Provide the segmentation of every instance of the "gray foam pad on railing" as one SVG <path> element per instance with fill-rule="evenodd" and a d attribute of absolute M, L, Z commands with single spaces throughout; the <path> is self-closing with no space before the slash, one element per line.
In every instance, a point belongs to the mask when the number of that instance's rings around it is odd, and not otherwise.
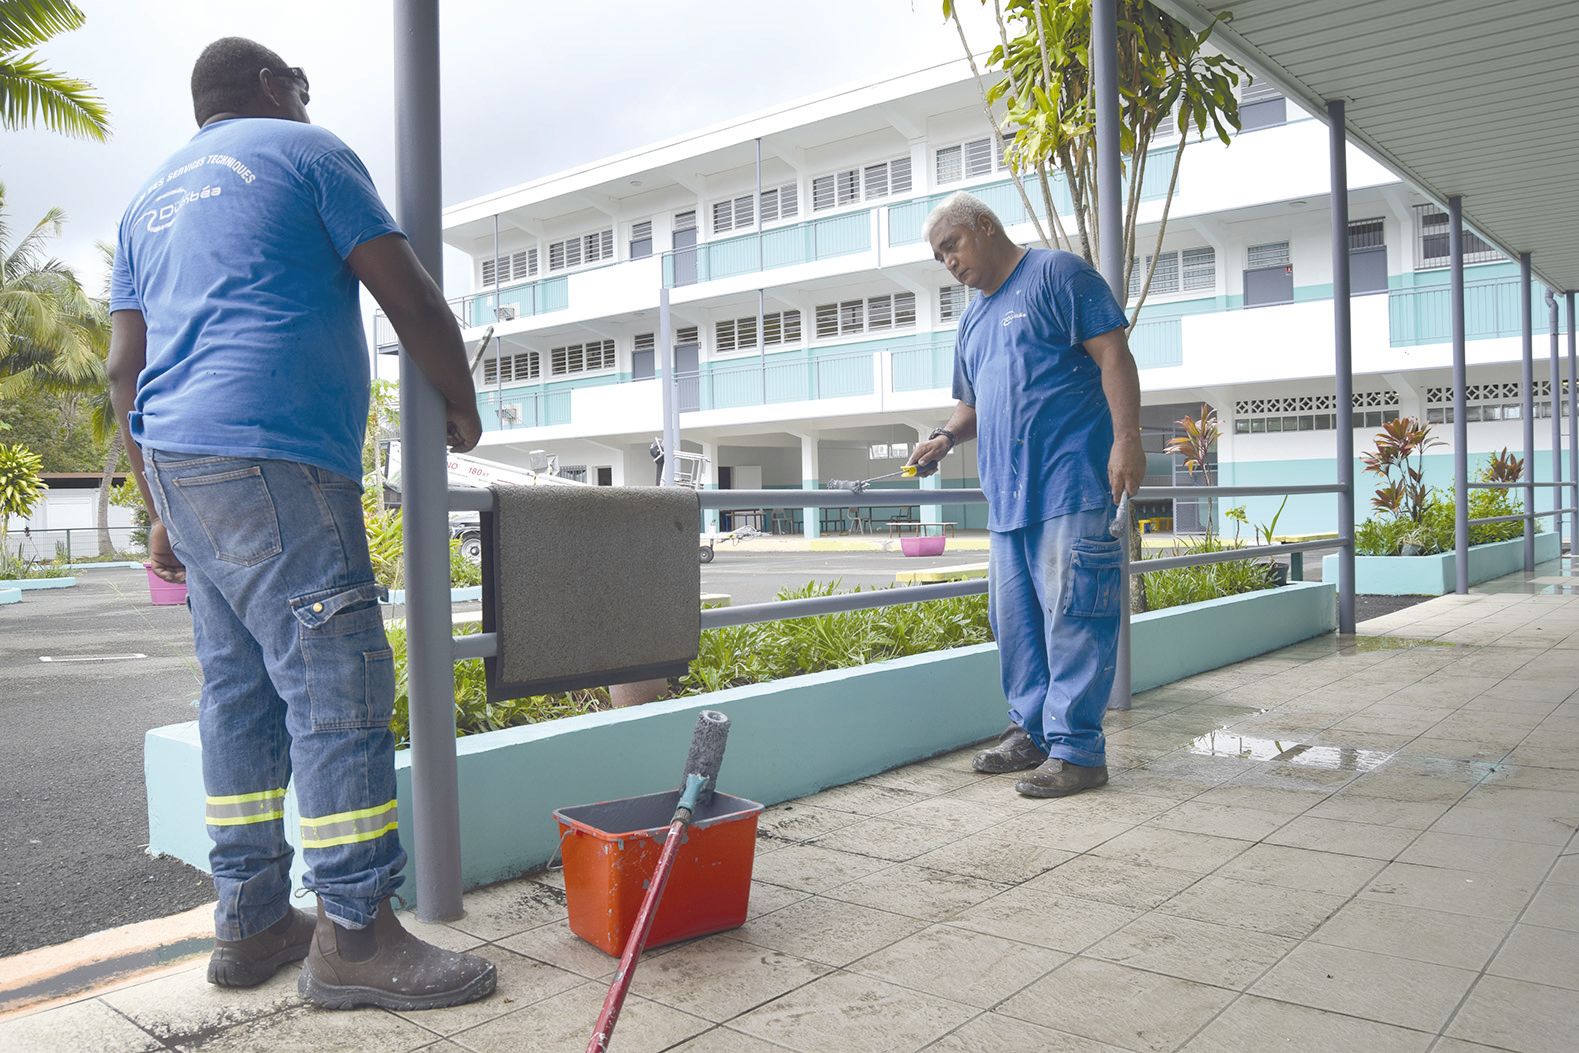
<path fill-rule="evenodd" d="M 697 653 L 700 632 L 699 505 L 694 490 L 648 487 L 496 486 L 492 544 L 492 620 L 499 651 L 490 668 L 489 695 L 497 699 L 681 675 Z"/>

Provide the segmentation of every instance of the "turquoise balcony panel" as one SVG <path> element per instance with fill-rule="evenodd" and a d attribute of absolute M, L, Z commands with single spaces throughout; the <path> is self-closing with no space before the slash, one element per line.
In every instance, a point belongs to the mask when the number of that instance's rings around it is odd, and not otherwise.
<path fill-rule="evenodd" d="M 892 387 L 895 392 L 905 392 L 951 388 L 953 375 L 953 343 L 939 343 L 934 345 L 909 348 L 894 352 L 892 359 Z"/>
<path fill-rule="evenodd" d="M 478 392 L 477 402 L 480 415 L 486 430 L 492 430 L 541 427 L 568 424 L 571 420 L 571 396 L 569 387 L 556 390 L 507 390 L 501 395 L 493 391 Z"/>
<path fill-rule="evenodd" d="M 753 273 L 868 251 L 872 248 L 871 210 L 860 210 L 801 223 L 704 243 L 690 249 L 666 252 L 663 258 L 663 282 L 670 288 Z"/>
<path fill-rule="evenodd" d="M 1390 344 L 1395 347 L 1448 342 L 1451 338 L 1450 289 L 1445 285 L 1392 290 L 1389 294 L 1389 316 Z M 1464 291 L 1465 335 L 1468 340 L 1519 336 L 1523 330 L 1520 309 L 1520 282 L 1516 276 L 1466 282 Z M 1535 333 L 1547 332 L 1547 311 L 1537 284 L 1530 290 Z"/>
<path fill-rule="evenodd" d="M 1182 365 L 1182 325 L 1179 318 L 1140 322 L 1129 333 L 1129 343 L 1138 367 L 1142 369 L 1176 366 Z"/>
<path fill-rule="evenodd" d="M 568 308 L 568 276 L 561 275 L 515 286 L 501 288 L 497 295 L 491 290 L 471 295 L 463 299 L 464 309 L 461 316 L 468 326 L 478 327 L 493 324 L 496 319 L 495 307 L 514 307 L 518 318 L 531 317 Z"/>
<path fill-rule="evenodd" d="M 1178 148 L 1171 147 L 1149 151 L 1141 180 L 1140 201 L 1160 200 L 1166 197 Z"/>

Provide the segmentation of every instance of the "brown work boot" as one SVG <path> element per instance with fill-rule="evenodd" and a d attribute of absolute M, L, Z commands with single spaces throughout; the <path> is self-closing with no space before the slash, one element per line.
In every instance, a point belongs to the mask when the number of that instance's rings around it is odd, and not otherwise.
<path fill-rule="evenodd" d="M 1095 766 L 1076 765 L 1059 758 L 1049 758 L 1033 771 L 1016 782 L 1016 790 L 1019 794 L 1030 797 L 1049 798 L 1066 796 L 1104 785 L 1108 782 L 1108 770 L 1105 765 Z"/>
<path fill-rule="evenodd" d="M 209 964 L 207 978 L 209 983 L 227 988 L 245 988 L 257 986 L 270 978 L 284 965 L 302 960 L 307 956 L 314 929 L 313 917 L 292 907 L 282 919 L 269 928 L 244 939 L 234 941 L 217 939 Z"/>
<path fill-rule="evenodd" d="M 465 1004 L 485 997 L 495 990 L 496 974 L 494 963 L 473 955 L 449 951 L 428 944 L 403 930 L 387 898 L 380 904 L 373 924 L 362 930 L 345 929 L 335 924 L 324 912 L 320 901 L 311 950 L 301 972 L 297 988 L 304 999 L 323 1008 L 344 1009 L 371 1005 L 393 1010 L 419 1010 Z"/>
<path fill-rule="evenodd" d="M 997 745 L 977 753 L 972 761 L 972 770 L 982 773 L 996 774 L 1035 768 L 1048 757 L 1032 740 L 1028 733 L 1019 727 L 1011 724 L 1001 737 Z"/>

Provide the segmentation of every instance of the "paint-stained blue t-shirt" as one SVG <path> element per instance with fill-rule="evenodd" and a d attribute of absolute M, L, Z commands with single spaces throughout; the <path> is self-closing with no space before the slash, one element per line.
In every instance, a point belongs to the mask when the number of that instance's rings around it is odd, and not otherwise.
<path fill-rule="evenodd" d="M 962 316 L 956 337 L 953 396 L 977 409 L 978 473 L 989 505 L 988 530 L 1009 531 L 1069 513 L 1103 507 L 1112 501 L 1107 469 L 1113 441 L 1113 426 L 1097 363 L 1084 351 L 1083 341 L 1127 325 L 1123 311 L 1096 270 L 1073 253 L 1030 248 L 1009 277 L 991 296 L 976 296 Z"/>
<path fill-rule="evenodd" d="M 375 237 L 399 232 L 356 153 L 322 128 L 282 119 L 236 118 L 207 125 L 161 166 L 129 207 L 120 224 L 109 307 L 142 312 L 148 328 L 146 366 L 140 375 L 130 429 L 140 445 L 169 452 L 282 459 L 307 463 L 358 479 L 369 396 L 370 367 L 360 312 L 358 284 L 345 259 L 355 247 Z"/>

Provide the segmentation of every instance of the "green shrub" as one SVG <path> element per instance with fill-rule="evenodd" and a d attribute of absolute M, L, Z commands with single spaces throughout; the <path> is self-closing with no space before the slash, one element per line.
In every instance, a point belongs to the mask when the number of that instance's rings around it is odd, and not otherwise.
<path fill-rule="evenodd" d="M 1141 575 L 1148 609 L 1153 611 L 1195 602 L 1247 593 L 1274 587 L 1271 564 L 1247 559 L 1157 571 Z M 1227 541 L 1213 537 L 1207 537 L 1184 545 L 1181 553 L 1177 548 L 1166 555 L 1207 553 L 1239 547 L 1238 537 Z"/>
<path fill-rule="evenodd" d="M 1456 543 L 1454 489 L 1433 492 L 1425 505 L 1419 527 L 1404 518 L 1371 519 L 1357 526 L 1355 537 L 1357 555 L 1394 556 L 1399 554 L 1402 544 L 1407 541 L 1420 545 L 1422 555 L 1453 551 Z M 1473 519 L 1515 515 L 1523 511 L 1522 500 L 1506 489 L 1475 489 L 1470 492 L 1469 518 Z M 1522 537 L 1523 526 L 1519 521 L 1471 525 L 1470 545 L 1481 545 Z"/>
<path fill-rule="evenodd" d="M 679 697 L 956 647 L 991 642 L 985 595 L 708 630 L 701 634 L 698 655 L 685 676 L 671 681 L 666 697 Z M 493 703 L 487 702 L 482 661 L 470 660 L 454 664 L 458 736 L 550 720 L 609 708 L 609 696 L 604 688 Z M 405 630 L 393 627 L 388 634 L 395 654 L 397 685 L 393 728 L 398 746 L 409 743 L 409 725 Z M 779 592 L 780 600 L 834 594 L 839 584 L 831 581 Z M 458 626 L 458 633 L 479 632 L 477 624 Z"/>
<path fill-rule="evenodd" d="M 450 541 L 450 575 L 452 587 L 465 587 L 481 585 L 481 572 L 480 565 L 474 563 L 461 554 L 461 540 L 453 537 Z"/>

